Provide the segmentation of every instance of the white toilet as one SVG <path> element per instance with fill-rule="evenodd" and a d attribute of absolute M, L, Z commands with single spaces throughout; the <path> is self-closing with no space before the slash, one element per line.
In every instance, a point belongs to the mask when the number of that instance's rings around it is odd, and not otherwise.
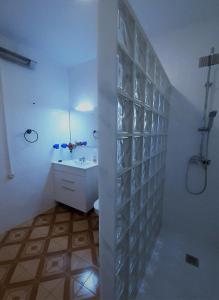
<path fill-rule="evenodd" d="M 97 215 L 98 214 L 99 216 L 99 199 L 97 199 L 94 204 L 94 209 Z"/>

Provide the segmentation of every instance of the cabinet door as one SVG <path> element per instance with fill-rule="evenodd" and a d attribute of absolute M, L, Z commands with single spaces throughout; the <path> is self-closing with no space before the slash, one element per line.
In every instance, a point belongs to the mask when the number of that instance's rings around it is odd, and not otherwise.
<path fill-rule="evenodd" d="M 85 190 L 85 177 L 84 177 L 68 174 L 64 172 L 57 172 L 56 170 L 54 177 L 55 175 L 55 194 L 56 200 L 69 206 L 82 211 L 86 212 L 86 202 L 84 190 Z"/>

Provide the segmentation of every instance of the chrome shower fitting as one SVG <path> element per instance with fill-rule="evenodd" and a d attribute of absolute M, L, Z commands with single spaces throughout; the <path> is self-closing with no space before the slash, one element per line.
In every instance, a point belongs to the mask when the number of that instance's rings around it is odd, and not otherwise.
<path fill-rule="evenodd" d="M 217 54 L 214 53 L 214 48 L 211 48 L 211 52 L 209 56 L 202 57 L 199 61 L 199 67 L 208 67 L 207 81 L 205 85 L 205 89 L 206 89 L 204 106 L 203 121 L 203 126 L 197 130 L 201 133 L 200 151 L 199 155 L 195 155 L 190 158 L 187 165 L 186 176 L 186 188 L 188 192 L 194 195 L 199 195 L 203 193 L 206 189 L 208 184 L 208 167 L 212 161 L 208 157 L 209 143 L 210 133 L 213 126 L 214 120 L 217 114 L 217 111 L 211 111 L 208 115 L 209 93 L 211 88 L 213 84 L 211 81 L 211 71 L 213 65 L 219 64 L 219 53 Z M 204 183 L 203 187 L 200 191 L 196 192 L 191 191 L 189 184 L 189 172 L 191 165 L 195 165 L 194 164 L 202 166 L 204 171 Z"/>

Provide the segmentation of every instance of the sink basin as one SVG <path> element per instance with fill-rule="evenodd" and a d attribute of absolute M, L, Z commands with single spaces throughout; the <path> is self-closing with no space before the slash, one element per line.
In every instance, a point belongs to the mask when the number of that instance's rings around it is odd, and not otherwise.
<path fill-rule="evenodd" d="M 96 162 L 91 161 L 87 160 L 83 161 L 80 161 L 76 159 L 74 160 L 64 160 L 61 162 L 55 162 L 55 164 L 66 166 L 72 167 L 80 169 L 87 169 L 95 167 L 98 165 Z"/>

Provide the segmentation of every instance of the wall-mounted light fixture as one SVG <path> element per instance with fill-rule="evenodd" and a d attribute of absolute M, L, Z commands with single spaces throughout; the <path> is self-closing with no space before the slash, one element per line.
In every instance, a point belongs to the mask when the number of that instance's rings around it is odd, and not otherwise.
<path fill-rule="evenodd" d="M 87 101 L 86 101 L 79 103 L 75 108 L 76 111 L 85 112 L 93 111 L 94 110 L 94 106 L 91 102 Z"/>

